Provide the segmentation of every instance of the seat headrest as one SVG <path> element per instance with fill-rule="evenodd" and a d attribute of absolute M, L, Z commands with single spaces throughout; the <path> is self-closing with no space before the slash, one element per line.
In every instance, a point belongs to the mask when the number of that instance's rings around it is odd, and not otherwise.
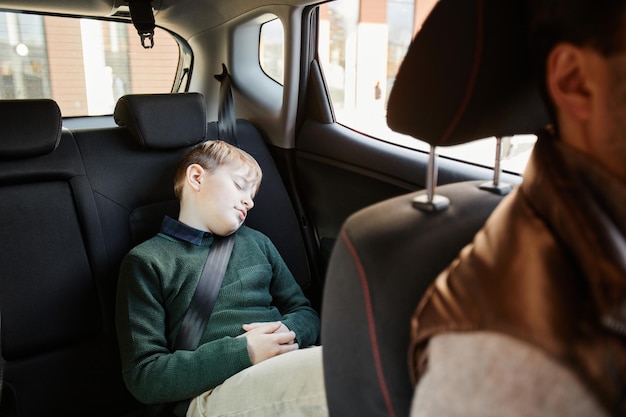
<path fill-rule="evenodd" d="M 197 144 L 206 139 L 207 128 L 205 102 L 203 95 L 199 93 L 178 93 L 174 94 L 146 94 L 126 95 L 121 97 L 116 104 L 114 115 L 115 122 L 120 126 L 126 127 L 144 148 L 153 149 L 175 149 Z"/>
<path fill-rule="evenodd" d="M 437 146 L 453 145 L 487 137 L 534 133 L 551 121 L 534 79 L 527 46 L 528 14 L 526 0 L 440 0 L 414 39 L 400 68 L 389 99 L 387 121 L 390 128 Z"/>
<path fill-rule="evenodd" d="M 11 158 L 26 158 L 44 155 L 53 152 L 59 144 L 62 128 L 62 118 L 60 109 L 56 102 L 50 99 L 30 99 L 26 100 L 0 100 L 0 158 L 6 159 Z"/>

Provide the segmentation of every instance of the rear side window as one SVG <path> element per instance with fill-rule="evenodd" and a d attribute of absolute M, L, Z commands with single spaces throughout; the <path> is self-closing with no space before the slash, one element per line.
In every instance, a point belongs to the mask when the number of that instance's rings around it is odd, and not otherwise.
<path fill-rule="evenodd" d="M 284 85 L 284 29 L 281 20 L 276 18 L 262 25 L 261 28 L 259 48 L 259 59 L 261 67 L 268 76 L 280 84 Z"/>
<path fill-rule="evenodd" d="M 157 27 L 155 33 L 155 45 L 153 49 L 144 49 L 132 24 L 99 20 L 0 12 L 0 99 L 53 98 L 59 105 L 64 117 L 104 115 L 112 114 L 115 103 L 121 95 L 131 93 L 167 93 L 172 91 L 180 56 L 178 43 L 171 34 Z"/>
<path fill-rule="evenodd" d="M 424 21 L 439 0 L 403 0 L 385 1 L 343 0 L 320 5 L 318 55 L 325 77 L 329 95 L 337 122 L 347 127 L 370 136 L 406 147 L 428 151 L 429 145 L 411 137 L 394 132 L 387 126 L 386 117 L 387 101 L 401 63 L 413 38 L 419 31 Z M 436 148 L 436 152 L 441 155 L 471 163 L 490 167 L 494 166 L 496 145 L 494 137 L 458 146 Z M 537 137 L 531 135 L 502 139 L 502 168 L 513 173 L 522 173 Z"/>

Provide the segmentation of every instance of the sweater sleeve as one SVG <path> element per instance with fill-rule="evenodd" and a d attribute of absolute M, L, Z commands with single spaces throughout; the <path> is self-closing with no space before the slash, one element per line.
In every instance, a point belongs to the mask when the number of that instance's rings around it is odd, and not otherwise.
<path fill-rule="evenodd" d="M 118 287 L 116 320 L 122 363 L 124 380 L 130 392 L 140 401 L 148 404 L 188 400 L 220 384 L 226 379 L 243 369 L 251 366 L 245 338 L 224 337 L 204 344 L 194 351 L 181 351 L 169 352 L 167 336 L 168 328 L 158 271 L 139 257 L 129 255 L 124 260 L 121 267 Z"/>
<path fill-rule="evenodd" d="M 316 343 L 318 339 L 320 330 L 320 320 L 318 314 L 311 306 L 308 300 L 275 247 L 268 238 L 268 258 L 272 266 L 273 272 L 273 277 L 270 289 L 273 300 L 273 304 L 279 309 L 282 315 L 281 321 L 291 330 L 295 332 L 297 341 L 301 348 L 310 346 Z"/>

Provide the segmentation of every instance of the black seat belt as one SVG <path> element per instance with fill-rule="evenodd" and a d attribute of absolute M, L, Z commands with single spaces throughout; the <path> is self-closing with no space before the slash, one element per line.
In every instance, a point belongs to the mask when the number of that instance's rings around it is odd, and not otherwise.
<path fill-rule="evenodd" d="M 198 346 L 211 314 L 224 277 L 225 271 L 228 264 L 234 243 L 235 238 L 235 234 L 224 237 L 215 236 L 212 244 L 198 284 L 187 311 L 183 319 L 180 330 L 173 346 L 174 350 L 195 350 Z"/>
<path fill-rule="evenodd" d="M 214 76 L 220 83 L 218 117 L 218 138 L 227 142 L 238 147 L 236 127 L 236 115 L 232 90 L 232 79 L 225 64 L 222 64 L 222 73 Z"/>
<path fill-rule="evenodd" d="M 181 327 L 174 343 L 172 350 L 195 350 L 198 346 L 214 307 L 234 245 L 235 233 L 225 237 L 215 236 L 197 286 L 189 306 L 182 321 Z M 148 405 L 148 414 L 152 417 L 174 417 L 173 410 L 175 403 L 163 403 Z"/>

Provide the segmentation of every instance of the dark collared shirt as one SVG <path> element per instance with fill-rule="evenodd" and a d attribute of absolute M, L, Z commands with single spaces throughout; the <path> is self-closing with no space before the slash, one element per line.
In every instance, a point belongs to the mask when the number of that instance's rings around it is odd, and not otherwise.
<path fill-rule="evenodd" d="M 199 230 L 185 224 L 168 216 L 165 216 L 161 225 L 160 232 L 167 235 L 190 243 L 197 246 L 201 245 L 203 238 L 211 236 L 211 233 Z"/>

